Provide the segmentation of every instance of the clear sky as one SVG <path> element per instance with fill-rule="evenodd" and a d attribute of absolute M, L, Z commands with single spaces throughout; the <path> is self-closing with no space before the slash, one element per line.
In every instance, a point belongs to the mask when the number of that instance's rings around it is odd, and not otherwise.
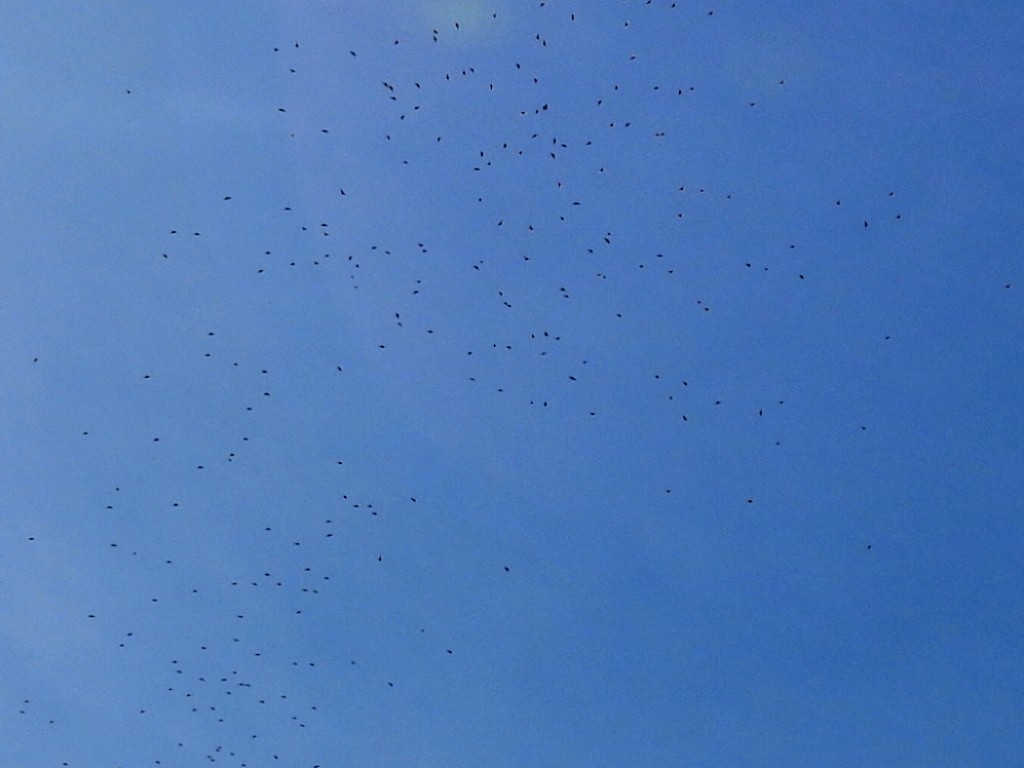
<path fill-rule="evenodd" d="M 674 768 L 1018 766 L 1024 754 L 1024 346 L 1022 5 L 1012 2 L 352 0 L 348 2 L 104 2 L 6 0 L 0 17 L 0 767 L 350 766 Z"/>

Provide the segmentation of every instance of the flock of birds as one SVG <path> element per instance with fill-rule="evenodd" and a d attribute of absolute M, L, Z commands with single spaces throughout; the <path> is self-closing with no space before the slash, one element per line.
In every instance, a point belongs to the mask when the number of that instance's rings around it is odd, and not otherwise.
<path fill-rule="evenodd" d="M 308 425 L 403 400 L 402 387 L 427 387 L 448 410 L 418 415 L 425 429 L 461 413 L 433 447 L 439 455 L 465 436 L 475 446 L 500 419 L 543 422 L 574 435 L 563 449 L 580 455 L 597 449 L 581 440 L 636 443 L 651 435 L 693 448 L 685 430 L 757 430 L 753 457 L 785 449 L 794 394 L 775 379 L 762 387 L 755 371 L 702 371 L 687 340 L 718 333 L 760 295 L 812 308 L 806 295 L 827 265 L 821 254 L 804 253 L 807 232 L 769 232 L 756 249 L 726 244 L 762 199 L 687 156 L 687 138 L 704 120 L 719 120 L 756 145 L 762 115 L 787 98 L 792 73 L 771 71 L 744 91 L 708 96 L 699 76 L 643 53 L 643 35 L 658 26 L 698 35 L 721 16 L 683 3 L 649 1 L 624 5 L 616 22 L 546 2 L 514 13 L 541 19 L 543 31 L 526 34 L 498 12 L 424 25 L 416 32 L 338 41 L 308 29 L 300 39 L 265 43 L 268 89 L 280 101 L 265 108 L 267 129 L 284 152 L 313 161 L 308 180 L 259 197 L 241 185 L 181 207 L 194 212 L 153 226 L 150 259 L 171 280 L 184 285 L 192 271 L 221 270 L 239 285 L 235 301 L 282 321 L 292 307 L 299 318 L 318 300 L 356 308 L 350 340 L 316 346 L 317 331 L 295 331 L 299 346 L 261 361 L 262 346 L 218 325 L 216 307 L 202 332 L 184 331 L 176 347 L 193 381 L 184 383 L 169 364 L 139 371 L 121 389 L 135 414 L 130 426 L 76 424 L 74 454 L 102 456 L 118 433 L 133 471 L 98 471 L 84 542 L 63 542 L 61 551 L 107 569 L 112 581 L 94 602 L 64 618 L 71 630 L 119 654 L 138 701 L 133 728 L 146 730 L 156 718 L 177 752 L 155 752 L 135 765 L 339 766 L 324 749 L 335 725 L 323 713 L 336 685 L 359 697 L 402 688 L 414 673 L 390 669 L 371 641 L 328 641 L 350 607 L 352 583 L 417 578 L 412 571 L 396 571 L 383 528 L 446 509 L 436 490 L 456 478 L 403 478 L 378 495 L 379 470 L 358 449 L 326 449 L 282 494 L 293 496 L 294 510 L 268 510 L 241 488 L 276 483 L 296 466 L 275 470 L 275 442 L 284 435 L 304 458 L 320 449 L 303 445 Z M 904 192 L 882 186 L 800 202 L 843 242 L 890 236 L 905 224 Z M 409 619 L 406 653 L 455 674 L 462 654 L 458 634 Z M 19 696 L 6 723 L 58 742 L 65 721 L 29 695 Z M 338 79 L 355 84 L 367 104 L 357 122 L 317 103 L 318 85 Z M 528 570 L 529 557 L 510 549 L 486 567 L 495 600 Z M 609 59 L 583 83 L 573 56 L 596 40 L 607 46 Z M 839 414 L 837 429 L 853 439 L 872 429 L 867 417 L 853 411 Z M 642 504 L 686 499 L 686 489 L 667 476 Z M 229 530 L 235 542 L 190 549 L 193 532 Z M 757 509 L 760 499 L 752 483 L 728 501 L 738 514 Z M 331 511 L 306 510 L 307 481 L 335 499 Z M 237 497 L 252 505 L 213 524 L 203 515 Z M 42 530 L 25 537 L 30 552 L 56 545 L 60 533 Z M 56 765 L 99 766 L 71 748 Z M 146 93 L 133 83 L 120 91 L 129 108 Z M 255 224 L 241 247 L 230 245 L 241 221 Z M 139 487 L 149 482 L 163 494 L 155 510 Z M 39 370 L 56 364 L 44 348 L 29 362 Z M 217 392 L 216 405 L 204 410 L 199 391 Z M 871 341 L 877 349 L 895 342 L 890 331 Z M 406 219 L 421 222 L 423 235 L 410 237 Z M 169 643 L 180 650 L 165 658 L 150 658 Z M 501 54 L 480 42 L 499 34 Z M 116 423 L 122 409 L 115 401 L 105 413 Z M 327 387 L 359 396 L 312 394 Z M 298 408 L 309 418 L 287 426 Z M 392 374 L 401 382 L 376 388 Z"/>

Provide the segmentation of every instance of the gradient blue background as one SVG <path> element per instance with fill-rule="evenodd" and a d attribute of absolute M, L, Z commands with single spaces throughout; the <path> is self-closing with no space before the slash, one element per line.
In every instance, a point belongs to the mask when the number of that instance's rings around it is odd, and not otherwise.
<path fill-rule="evenodd" d="M 508 766 L 1011 766 L 1024 756 L 1024 721 L 1022 191 L 1021 5 L 1009 2 L 558 2 L 443 1 L 78 3 L 16 0 L 0 4 L 0 360 L 0 764 L 7 766 Z"/>

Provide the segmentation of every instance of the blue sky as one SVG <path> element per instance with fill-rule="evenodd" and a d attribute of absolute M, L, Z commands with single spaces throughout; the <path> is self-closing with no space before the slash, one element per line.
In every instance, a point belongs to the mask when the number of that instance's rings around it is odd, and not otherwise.
<path fill-rule="evenodd" d="M 0 7 L 3 151 L 0 190 L 0 466 L 0 763 L 15 766 L 343 766 L 730 766 L 1013 765 L 1024 751 L 1022 720 L 1022 311 L 1020 9 L 1015 4 L 552 2 L 123 3 L 9 2 Z"/>

